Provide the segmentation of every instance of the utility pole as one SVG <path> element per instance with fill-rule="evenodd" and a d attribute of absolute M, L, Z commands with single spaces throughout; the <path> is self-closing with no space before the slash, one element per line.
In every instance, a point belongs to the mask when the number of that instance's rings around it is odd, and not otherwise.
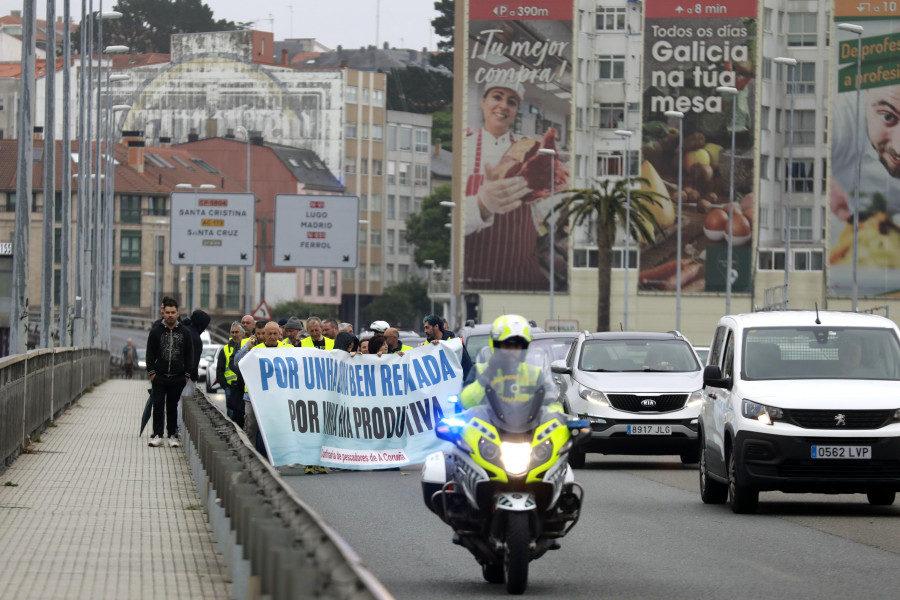
<path fill-rule="evenodd" d="M 61 347 L 68 346 L 71 342 L 68 335 L 68 320 L 69 306 L 68 301 L 70 286 L 70 268 L 73 262 L 70 257 L 71 245 L 71 160 L 70 103 L 66 102 L 63 107 L 62 136 L 62 166 L 61 239 L 60 307 L 59 318 L 59 343 Z M 63 40 L 63 97 L 67 99 L 71 98 L 70 83 L 71 41 L 71 28 L 66 25 Z M 70 23 L 70 2 L 64 2 L 63 21 L 66 24 Z M 75 264 L 78 259 L 76 253 Z"/>
<path fill-rule="evenodd" d="M 274 221 L 272 219 L 264 218 L 258 218 L 257 222 L 261 223 L 261 229 L 260 244 L 255 246 L 261 250 L 261 255 L 260 274 L 261 278 L 260 287 L 260 302 L 265 301 L 266 287 L 266 263 L 267 249 L 274 247 L 268 244 L 267 235 L 267 223 Z"/>
<path fill-rule="evenodd" d="M 42 229 L 43 239 L 40 347 L 50 349 L 53 345 L 51 333 L 54 302 L 53 285 L 55 186 L 55 133 L 54 129 L 55 115 L 55 18 L 55 2 L 49 1 L 47 5 L 46 59 L 44 129 L 44 156 L 43 223 Z M 66 268 L 61 258 L 69 253 L 60 251 L 60 270 Z"/>

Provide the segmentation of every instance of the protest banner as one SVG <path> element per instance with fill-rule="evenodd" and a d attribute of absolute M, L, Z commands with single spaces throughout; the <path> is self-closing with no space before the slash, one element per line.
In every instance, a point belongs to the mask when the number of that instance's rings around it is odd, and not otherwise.
<path fill-rule="evenodd" d="M 300 464 L 356 469 L 387 468 L 422 462 L 428 454 L 446 447 L 432 432 L 443 416 L 455 413 L 455 404 L 449 399 L 458 395 L 462 388 L 461 341 L 455 339 L 418 347 L 402 355 L 351 355 L 341 350 L 325 351 L 313 348 L 256 348 L 241 359 L 240 366 L 265 445 L 273 465 Z"/>

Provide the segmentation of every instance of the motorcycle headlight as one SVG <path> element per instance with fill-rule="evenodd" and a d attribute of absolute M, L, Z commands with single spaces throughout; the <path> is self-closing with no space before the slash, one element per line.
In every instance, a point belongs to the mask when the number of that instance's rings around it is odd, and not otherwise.
<path fill-rule="evenodd" d="M 584 400 L 604 406 L 610 406 L 604 394 L 597 390 L 579 384 L 578 389 L 579 396 Z"/>
<path fill-rule="evenodd" d="M 531 447 L 530 443 L 502 442 L 500 450 L 501 456 L 505 470 L 512 475 L 522 475 L 527 471 L 531 458 Z"/>
<path fill-rule="evenodd" d="M 536 465 L 540 465 L 546 462 L 550 457 L 552 453 L 552 443 L 548 440 L 533 447 L 532 454 L 533 461 Z"/>
<path fill-rule="evenodd" d="M 773 425 L 773 421 L 784 420 L 784 413 L 782 409 L 754 402 L 745 398 L 742 402 L 742 416 L 749 419 L 754 419 L 763 424 L 768 425 Z"/>
<path fill-rule="evenodd" d="M 695 390 L 691 395 L 687 403 L 686 402 L 686 407 L 691 408 L 697 407 L 702 404 L 703 396 L 703 390 Z"/>

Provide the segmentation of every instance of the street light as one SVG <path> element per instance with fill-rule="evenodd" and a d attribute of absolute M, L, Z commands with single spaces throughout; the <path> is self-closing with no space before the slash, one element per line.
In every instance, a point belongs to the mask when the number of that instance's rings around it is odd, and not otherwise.
<path fill-rule="evenodd" d="M 451 233 L 450 256 L 450 263 L 449 268 L 451 277 L 450 288 L 450 317 L 448 321 L 452 330 L 455 323 L 456 316 L 456 304 L 455 285 L 456 281 L 455 260 L 455 248 L 456 244 L 454 223 L 455 219 L 455 211 L 451 210 L 451 223 L 445 223 L 445 227 L 449 229 Z M 439 204 L 444 207 L 452 208 L 456 207 L 456 203 L 452 201 L 441 201 Z"/>
<path fill-rule="evenodd" d="M 555 207 L 553 203 L 553 197 L 555 193 L 555 165 L 557 153 L 555 149 L 547 148 L 542 148 L 537 151 L 540 154 L 551 156 L 551 173 L 550 186 L 551 208 L 550 231 L 550 271 L 549 306 L 550 320 L 554 319 L 555 263 Z"/>
<path fill-rule="evenodd" d="M 434 302 L 432 286 L 432 282 L 433 270 L 435 265 L 435 261 L 431 259 L 427 259 L 422 262 L 429 267 L 428 278 L 428 295 L 431 301 L 431 309 L 430 314 L 434 314 Z"/>
<path fill-rule="evenodd" d="M 116 105 L 111 105 L 111 95 L 109 91 L 109 82 L 114 81 L 122 81 L 131 78 L 126 75 L 120 74 L 112 76 L 107 76 L 107 115 L 105 168 L 108 176 L 104 178 L 105 192 L 103 241 L 101 255 L 103 285 L 101 291 L 101 298 L 104 314 L 111 315 L 113 302 L 113 271 L 114 233 L 115 161 L 114 157 L 115 151 L 114 135 L 118 127 L 114 126 L 116 113 L 130 110 L 131 106 L 122 104 Z M 101 339 L 111 346 L 111 322 L 104 318 L 101 333 Z"/>
<path fill-rule="evenodd" d="M 614 131 L 615 134 L 626 139 L 627 143 L 625 163 L 626 167 L 628 180 L 626 194 L 626 213 L 625 236 L 625 267 L 623 325 L 624 331 L 628 331 L 628 300 L 630 291 L 629 286 L 630 246 L 630 216 L 631 208 L 630 193 L 632 185 L 631 176 L 630 148 L 631 144 L 632 131 L 619 129 Z"/>
<path fill-rule="evenodd" d="M 778 64 L 791 66 L 792 71 L 790 101 L 790 107 L 788 173 L 788 188 L 786 209 L 785 234 L 784 291 L 782 301 L 782 310 L 787 310 L 789 298 L 789 273 L 791 265 L 791 243 L 792 207 L 791 203 L 793 187 L 793 155 L 792 155 L 794 140 L 794 97 L 796 93 L 796 72 L 797 60 L 789 57 L 776 57 L 773 61 Z"/>
<path fill-rule="evenodd" d="M 859 190 L 861 182 L 861 168 L 864 149 L 858 147 L 858 157 L 855 189 L 854 194 L 853 223 L 852 227 L 853 235 L 852 293 L 852 310 L 857 312 L 858 300 L 858 234 L 859 212 Z M 837 28 L 857 35 L 857 61 L 856 86 L 856 121 L 857 127 L 856 136 L 858 145 L 862 145 L 862 137 L 859 130 L 861 82 L 861 42 L 864 26 L 848 23 L 838 23 Z"/>
<path fill-rule="evenodd" d="M 357 260 L 357 266 L 355 270 L 355 305 L 354 324 L 354 328 L 363 331 L 359 324 L 359 269 L 360 267 L 359 260 Z M 363 219 L 358 220 L 358 225 L 367 225 L 370 221 Z"/>
<path fill-rule="evenodd" d="M 192 268 L 192 292 L 191 290 L 193 309 L 199 308 L 199 284 L 198 269 L 195 263 Z M 207 190 L 216 189 L 216 186 L 212 184 L 202 184 L 199 186 L 195 186 L 185 183 L 180 183 L 176 185 L 176 189 L 192 190 L 195 195 L 195 201 L 199 200 L 199 190 Z"/>
<path fill-rule="evenodd" d="M 681 330 L 681 298 L 682 286 L 681 281 L 682 259 L 682 195 L 683 173 L 683 125 L 684 113 L 680 111 L 665 111 L 665 116 L 678 119 L 679 127 L 679 152 L 677 165 L 678 177 L 678 187 L 677 191 L 678 195 L 677 210 L 677 257 L 676 276 L 677 280 L 676 285 L 676 330 Z"/>
<path fill-rule="evenodd" d="M 251 141 L 248 130 L 240 124 L 234 130 L 243 132 L 246 142 L 246 187 L 247 191 L 252 193 L 250 189 L 251 185 L 251 171 L 250 148 Z M 250 285 L 250 266 L 244 266 L 245 301 L 246 313 L 251 312 Z"/>
<path fill-rule="evenodd" d="M 720 94 L 731 96 L 732 106 L 731 149 L 729 212 L 729 220 L 727 246 L 727 250 L 726 271 L 725 275 L 726 281 L 726 300 L 725 315 L 731 314 L 732 274 L 733 250 L 734 195 L 735 152 L 736 152 L 735 140 L 736 134 L 736 96 L 738 91 L 735 87 L 725 86 L 720 86 L 715 89 Z"/>

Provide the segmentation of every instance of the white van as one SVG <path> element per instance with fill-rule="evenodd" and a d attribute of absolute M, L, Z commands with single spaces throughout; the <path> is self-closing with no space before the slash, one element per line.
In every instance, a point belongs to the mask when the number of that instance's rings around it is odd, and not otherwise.
<path fill-rule="evenodd" d="M 872 505 L 891 505 L 900 485 L 900 329 L 889 319 L 874 315 L 823 311 L 787 311 L 732 315 L 721 318 L 715 332 L 703 378 L 704 390 L 699 424 L 701 445 L 700 494 L 704 503 L 729 503 L 735 513 L 753 513 L 757 508 L 760 491 L 835 493 L 865 493 Z"/>

